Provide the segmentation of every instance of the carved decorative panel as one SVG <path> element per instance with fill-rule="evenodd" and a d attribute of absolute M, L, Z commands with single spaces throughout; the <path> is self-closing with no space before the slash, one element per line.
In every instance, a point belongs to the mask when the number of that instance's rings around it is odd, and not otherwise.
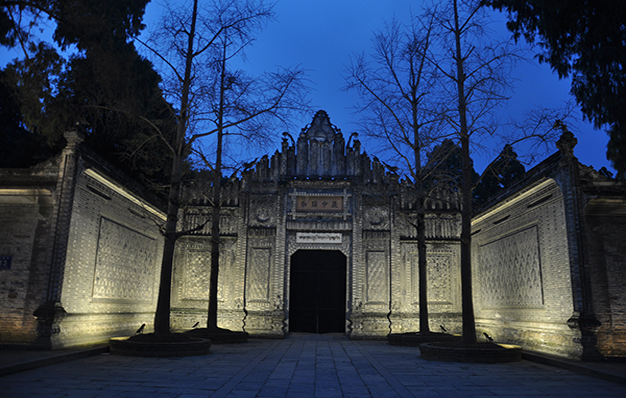
<path fill-rule="evenodd" d="M 276 224 L 278 208 L 278 198 L 271 196 L 260 196 L 258 197 L 253 197 L 250 202 L 250 214 L 248 222 L 248 226 L 252 227 L 256 226 L 260 226 L 264 227 L 273 226 Z"/>
<path fill-rule="evenodd" d="M 389 212 L 388 208 L 381 206 L 370 207 L 364 210 L 363 219 L 364 217 L 363 227 L 366 229 L 389 229 Z"/>
<path fill-rule="evenodd" d="M 427 253 L 428 275 L 428 302 L 451 303 L 451 277 L 450 273 L 453 257 L 452 253 Z"/>
<path fill-rule="evenodd" d="M 182 269 L 183 275 L 182 286 L 180 294 L 180 299 L 185 300 L 202 300 L 207 301 L 209 297 L 211 259 L 210 244 L 206 241 L 188 241 L 186 242 L 181 242 L 184 252 Z M 218 283 L 218 300 L 223 301 L 226 290 L 231 278 L 232 266 L 235 260 L 232 244 L 223 240 L 220 246 L 220 261 Z"/>
<path fill-rule="evenodd" d="M 298 250 L 337 250 L 342 252 L 348 258 L 350 257 L 351 253 L 350 249 L 352 240 L 350 235 L 342 234 L 341 239 L 336 239 L 334 243 L 322 242 L 324 243 L 303 243 L 297 241 L 297 232 L 295 233 L 289 233 L 287 236 L 287 250 L 286 254 L 288 259 Z"/>
<path fill-rule="evenodd" d="M 377 303 L 387 303 L 389 299 L 388 294 L 389 283 L 388 278 L 388 264 L 386 252 L 382 251 L 368 251 L 366 254 L 366 299 L 368 304 Z"/>
<path fill-rule="evenodd" d="M 269 292 L 271 257 L 271 248 L 250 248 L 250 265 L 249 269 L 247 295 L 249 301 L 261 301 L 266 302 L 269 298 Z"/>
<path fill-rule="evenodd" d="M 101 218 L 99 234 L 92 297 L 98 299 L 128 300 L 142 302 L 151 302 L 154 294 L 155 262 L 155 240 L 151 238 L 105 218 Z"/>
<path fill-rule="evenodd" d="M 343 207 L 344 201 L 342 196 L 325 196 L 321 197 L 317 196 L 297 196 L 295 201 L 296 203 L 296 212 L 312 212 L 316 213 L 323 212 L 323 213 L 330 212 L 343 212 Z"/>
<path fill-rule="evenodd" d="M 452 286 L 451 269 L 456 256 L 451 252 L 434 252 L 428 251 L 427 256 L 428 303 L 450 304 L 452 301 Z M 413 296 L 413 302 L 419 303 L 419 275 L 418 252 L 411 252 L 411 265 L 413 284 L 412 288 Z"/>
<path fill-rule="evenodd" d="M 182 299 L 187 300 L 208 300 L 209 295 L 210 275 L 210 263 L 211 255 L 209 249 L 193 249 L 189 248 L 185 254 L 184 279 L 182 289 Z"/>
<path fill-rule="evenodd" d="M 482 290 L 482 298 L 483 306 L 487 308 L 506 307 L 534 308 L 543 306 L 543 293 L 541 269 L 537 231 L 538 227 L 534 226 L 481 246 L 479 255 Z"/>

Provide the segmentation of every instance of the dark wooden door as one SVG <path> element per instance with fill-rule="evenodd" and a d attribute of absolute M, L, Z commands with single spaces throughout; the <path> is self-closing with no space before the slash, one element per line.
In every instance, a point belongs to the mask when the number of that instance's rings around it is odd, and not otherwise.
<path fill-rule="evenodd" d="M 324 251 L 302 250 L 295 253 L 291 259 L 289 326 L 290 332 L 323 333 L 345 333 L 346 277 L 346 258 L 340 251 Z"/>

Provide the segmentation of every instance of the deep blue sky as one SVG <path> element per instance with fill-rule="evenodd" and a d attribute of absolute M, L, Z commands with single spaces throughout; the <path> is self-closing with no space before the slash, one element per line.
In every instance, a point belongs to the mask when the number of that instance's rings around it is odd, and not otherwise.
<path fill-rule="evenodd" d="M 333 124 L 340 128 L 346 137 L 353 131 L 359 131 L 358 116 L 352 111 L 357 99 L 356 94 L 343 91 L 345 67 L 350 61 L 350 55 L 355 53 L 370 52 L 373 33 L 394 17 L 408 23 L 411 14 L 419 14 L 423 1 L 417 0 L 278 0 L 274 9 L 276 18 L 258 35 L 257 40 L 246 52 L 247 60 L 243 67 L 250 73 L 274 70 L 278 66 L 300 66 L 307 70 L 313 88 L 310 97 L 315 108 L 327 110 Z M 570 80 L 559 80 L 547 65 L 539 65 L 532 60 L 519 66 L 512 77 L 518 80 L 507 107 L 501 110 L 500 119 L 518 118 L 536 106 L 559 107 L 572 98 L 569 94 Z M 588 123 L 577 123 L 569 126 L 579 140 L 575 152 L 582 163 L 593 166 L 597 169 L 604 166 L 612 170 L 605 156 L 607 137 L 606 132 L 594 130 Z M 474 152 L 475 168 L 480 172 L 497 154 L 501 148 L 499 140 L 494 142 L 494 150 Z M 148 5 L 145 22 L 150 29 L 161 14 L 160 2 L 156 0 Z M 504 14 L 493 14 L 500 20 L 490 28 L 503 39 L 510 36 L 504 25 L 506 18 Z M 299 129 L 311 121 L 312 114 L 295 123 L 298 129 L 291 134 L 297 136 Z M 374 152 L 373 146 L 364 141 L 364 150 Z M 273 153 L 274 149 L 267 151 Z"/>
<path fill-rule="evenodd" d="M 246 52 L 247 59 L 243 67 L 251 74 L 274 70 L 279 66 L 289 67 L 298 65 L 307 70 L 312 89 L 310 97 L 315 108 L 327 110 L 333 124 L 342 130 L 346 138 L 353 131 L 359 131 L 358 116 L 352 112 L 357 99 L 356 94 L 343 91 L 345 67 L 350 61 L 351 54 L 371 51 L 371 39 L 374 31 L 383 27 L 385 22 L 395 17 L 406 23 L 411 16 L 420 13 L 422 0 L 278 0 L 274 9 L 276 18 L 258 35 L 257 40 Z M 572 98 L 569 94 L 570 80 L 559 80 L 548 66 L 531 61 L 518 66 L 512 76 L 516 81 L 514 91 L 510 93 L 511 99 L 500 112 L 500 119 L 505 121 L 511 118 L 520 119 L 524 113 L 537 106 L 558 107 Z M 594 130 L 589 123 L 577 122 L 569 126 L 579 140 L 574 153 L 583 164 L 590 165 L 597 169 L 604 166 L 611 169 L 605 155 L 608 138 L 605 132 Z M 475 168 L 480 172 L 497 154 L 501 148 L 500 140 L 486 143 L 493 149 L 474 152 Z M 155 27 L 163 11 L 161 0 L 153 0 L 148 6 L 144 21 L 147 26 L 146 32 Z M 493 14 L 499 21 L 490 26 L 494 33 L 503 38 L 510 37 L 504 26 L 505 15 Z M 15 51 L 0 49 L 0 67 L 20 54 Z M 293 122 L 297 128 L 291 134 L 297 136 L 299 130 L 311 121 L 313 114 Z M 361 136 L 364 149 L 369 153 L 375 152 L 374 145 L 369 143 Z M 277 139 L 276 148 L 266 148 L 270 154 L 280 147 Z"/>

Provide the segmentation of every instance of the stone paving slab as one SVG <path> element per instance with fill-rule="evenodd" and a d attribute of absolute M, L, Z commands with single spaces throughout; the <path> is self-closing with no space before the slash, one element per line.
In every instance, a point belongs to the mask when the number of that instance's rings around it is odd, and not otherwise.
<path fill-rule="evenodd" d="M 295 397 L 311 398 L 336 397 L 354 398 L 361 397 L 472 397 L 583 397 L 626 398 L 626 385 L 598 379 L 542 364 L 526 361 L 509 364 L 468 364 L 425 361 L 421 359 L 417 348 L 393 346 L 381 341 L 353 341 L 335 336 L 291 336 L 284 340 L 250 340 L 247 344 L 227 345 L 212 345 L 210 354 L 205 356 L 177 358 L 143 358 L 125 357 L 106 354 L 78 359 L 0 377 L 0 396 L 4 398 L 23 397 L 79 397 L 83 398 L 112 397 L 120 398 L 165 397 L 185 398 L 214 397 Z"/>

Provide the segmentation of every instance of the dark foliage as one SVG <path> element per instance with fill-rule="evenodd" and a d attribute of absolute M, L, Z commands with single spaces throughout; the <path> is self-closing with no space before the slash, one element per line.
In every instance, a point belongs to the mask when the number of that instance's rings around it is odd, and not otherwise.
<path fill-rule="evenodd" d="M 54 21 L 56 25 L 54 40 L 60 45 L 64 47 L 74 43 L 81 49 L 89 48 L 90 44 L 111 41 L 123 41 L 138 34 L 143 27 L 142 20 L 146 5 L 151 0 L 110 0 L 104 1 L 82 0 L 0 0 L 0 45 L 15 46 L 19 36 L 27 34 L 15 21 L 15 14 L 25 10 L 29 12 Z"/>
<path fill-rule="evenodd" d="M 34 134 L 25 128 L 19 105 L 16 100 L 15 94 L 11 87 L 4 83 L 5 72 L 0 71 L 0 167 L 4 168 L 8 167 L 23 168 L 27 168 L 48 158 L 60 150 L 60 146 L 50 145 L 42 135 Z"/>
<path fill-rule="evenodd" d="M 538 54 L 538 59 L 551 65 L 561 78 L 571 76 L 572 80 L 571 92 L 581 107 L 583 114 L 599 128 L 609 126 L 609 140 L 607 156 L 618 172 L 618 177 L 625 178 L 626 170 L 626 101 L 626 52 L 624 48 L 626 41 L 626 2 L 611 0 L 483 0 L 486 4 L 509 13 L 508 27 L 517 39 L 523 35 L 529 43 L 537 43 L 542 52 Z"/>
<path fill-rule="evenodd" d="M 525 167 L 518 161 L 517 156 L 512 147 L 507 144 L 497 158 L 486 169 L 480 181 L 474 189 L 474 202 L 477 206 L 483 204 L 509 186 L 518 179 L 522 178 L 525 172 Z"/>
<path fill-rule="evenodd" d="M 159 193 L 164 191 L 169 181 L 171 154 L 168 144 L 172 141 L 177 126 L 170 106 L 164 101 L 159 85 L 161 79 L 149 61 L 140 56 L 129 40 L 143 28 L 141 21 L 147 0 L 94 2 L 82 0 L 62 1 L 21 2 L 33 12 L 41 10 L 57 23 L 54 38 L 57 44 L 64 48 L 74 44 L 80 51 L 65 61 L 51 45 L 45 43 L 29 44 L 29 57 L 8 65 L 2 77 L 3 87 L 12 106 L 0 115 L 5 132 L 3 140 L 19 146 L 20 160 L 7 156 L 3 166 L 20 167 L 33 164 L 63 146 L 63 131 L 76 128 L 86 136 L 85 143 L 99 154 Z M 14 45 L 16 35 L 23 34 L 17 26 L 8 24 L 7 32 L 0 40 L 3 44 Z M 0 12 L 0 30 L 4 16 L 8 19 L 8 9 L 2 8 Z M 162 130 L 163 135 L 157 135 L 148 120 Z M 17 117 L 18 123 L 11 121 Z"/>
<path fill-rule="evenodd" d="M 442 143 L 434 147 L 427 155 L 427 163 L 423 171 L 425 188 L 427 192 L 436 189 L 444 188 L 454 191 L 459 191 L 461 186 L 462 178 L 462 160 L 460 147 L 452 139 L 444 139 Z M 472 169 L 472 180 L 475 185 L 481 177 Z"/>

